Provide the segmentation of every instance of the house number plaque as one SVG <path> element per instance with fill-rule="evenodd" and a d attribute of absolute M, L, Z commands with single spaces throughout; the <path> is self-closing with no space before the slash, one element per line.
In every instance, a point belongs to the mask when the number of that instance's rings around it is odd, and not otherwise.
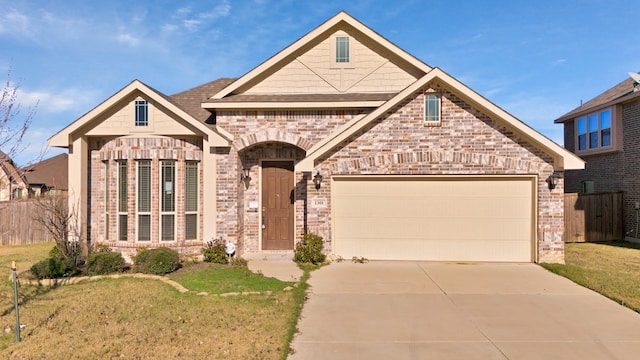
<path fill-rule="evenodd" d="M 311 203 L 312 207 L 317 208 L 326 208 L 327 206 L 327 200 L 324 198 L 318 198 L 320 199 L 315 199 L 311 200 Z"/>

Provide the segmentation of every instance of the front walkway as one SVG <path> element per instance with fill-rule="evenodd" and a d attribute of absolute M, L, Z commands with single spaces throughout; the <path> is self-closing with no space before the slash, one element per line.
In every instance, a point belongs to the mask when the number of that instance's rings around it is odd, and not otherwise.
<path fill-rule="evenodd" d="M 637 359 L 640 353 L 640 315 L 600 295 L 553 274 L 534 264 L 468 264 L 409 262 L 370 262 L 365 264 L 335 263 L 313 272 L 310 280 L 311 292 L 303 310 L 298 332 L 292 344 L 294 352 L 290 359 L 553 359 Z"/>

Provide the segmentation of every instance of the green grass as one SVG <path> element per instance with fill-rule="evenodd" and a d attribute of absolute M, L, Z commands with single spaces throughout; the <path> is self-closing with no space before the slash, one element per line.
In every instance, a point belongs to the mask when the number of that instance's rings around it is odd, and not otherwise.
<path fill-rule="evenodd" d="M 171 279 L 181 284 L 188 289 L 201 292 L 206 292 L 212 294 L 218 294 L 235 292 L 266 291 L 281 291 L 285 288 L 293 285 L 293 282 L 284 282 L 274 278 L 267 278 L 260 274 L 255 274 L 246 268 L 206 263 L 204 263 L 185 268 L 173 274 L 168 275 Z"/>
<path fill-rule="evenodd" d="M 571 243 L 565 244 L 565 265 L 555 264 L 541 264 L 547 269 L 571 280 L 578 284 L 593 290 L 640 313 L 640 244 L 621 241 L 601 243 Z"/>
<path fill-rule="evenodd" d="M 306 293 L 309 270 L 305 270 L 304 281 L 290 291 L 280 291 L 285 287 L 293 284 L 251 273 L 246 270 L 201 264 L 187 267 L 172 275 L 176 280 L 191 290 L 210 292 L 273 291 L 268 294 L 222 297 L 214 296 L 200 296 L 193 293 L 182 294 L 163 282 L 151 279 L 129 278 L 108 279 L 54 287 L 47 287 L 22 284 L 20 288 L 20 322 L 27 326 L 22 332 L 22 343 L 15 343 L 15 332 L 0 332 L 0 358 L 32 359 L 39 358 L 62 359 L 108 359 L 115 358 L 138 359 L 173 358 L 203 359 L 286 359 Z M 17 258 L 25 267 L 46 257 L 53 244 L 45 246 L 32 246 L 16 249 L 3 248 L 0 264 Z M 13 294 L 10 281 L 0 280 L 0 330 L 14 327 Z M 226 283 L 220 286 L 214 282 Z"/>

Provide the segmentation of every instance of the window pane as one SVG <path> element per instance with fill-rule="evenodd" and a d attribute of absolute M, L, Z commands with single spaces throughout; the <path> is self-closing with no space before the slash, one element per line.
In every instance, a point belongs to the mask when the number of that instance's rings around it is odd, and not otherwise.
<path fill-rule="evenodd" d="M 197 205 L 198 195 L 198 166 L 197 162 L 187 162 L 185 172 L 185 211 L 197 211 L 198 207 Z"/>
<path fill-rule="evenodd" d="M 349 62 L 349 37 L 336 37 L 336 62 L 339 63 L 345 63 Z"/>
<path fill-rule="evenodd" d="M 605 110 L 600 113 L 600 128 L 603 129 L 610 128 L 611 126 L 611 117 L 610 110 Z"/>
<path fill-rule="evenodd" d="M 147 160 L 142 160 L 138 162 L 138 211 L 143 212 L 147 212 L 151 211 L 151 161 Z"/>
<path fill-rule="evenodd" d="M 119 215 L 119 240 L 122 241 L 127 241 L 128 228 L 127 223 L 128 218 L 127 215 Z"/>
<path fill-rule="evenodd" d="M 162 215 L 162 233 L 161 237 L 162 241 L 173 241 L 174 239 L 174 215 Z"/>
<path fill-rule="evenodd" d="M 598 131 L 594 131 L 589 133 L 589 147 L 590 149 L 597 148 L 598 146 Z"/>
<path fill-rule="evenodd" d="M 185 239 L 188 240 L 192 240 L 197 239 L 197 214 L 187 214 L 185 218 Z"/>
<path fill-rule="evenodd" d="M 584 117 L 577 119 L 577 133 L 580 134 L 586 134 L 587 132 L 586 122 L 586 118 Z"/>
<path fill-rule="evenodd" d="M 169 212 L 175 211 L 175 193 L 174 189 L 175 179 L 175 163 L 172 161 L 162 161 L 162 182 L 161 186 L 162 196 L 162 212 L 168 211 Z"/>
<path fill-rule="evenodd" d="M 425 95 L 425 121 L 438 122 L 440 121 L 440 96 L 431 94 L 433 95 Z"/>
<path fill-rule="evenodd" d="M 578 149 L 581 150 L 585 150 L 586 148 L 586 138 L 587 138 L 586 134 L 583 134 L 578 136 Z"/>
<path fill-rule="evenodd" d="M 135 126 L 148 126 L 148 106 L 147 101 L 143 100 L 136 100 L 135 103 Z"/>
<path fill-rule="evenodd" d="M 601 146 L 610 146 L 611 144 L 611 129 L 609 128 L 605 129 L 602 129 L 601 132 Z"/>
<path fill-rule="evenodd" d="M 150 241 L 151 237 L 151 216 L 149 215 L 139 215 L 138 218 L 138 241 Z"/>
<path fill-rule="evenodd" d="M 589 132 L 596 131 L 598 130 L 598 118 L 597 114 L 592 114 L 588 116 L 588 128 Z"/>
<path fill-rule="evenodd" d="M 119 180 L 118 193 L 118 212 L 127 212 L 127 161 L 120 161 L 118 167 L 119 173 L 118 182 Z"/>

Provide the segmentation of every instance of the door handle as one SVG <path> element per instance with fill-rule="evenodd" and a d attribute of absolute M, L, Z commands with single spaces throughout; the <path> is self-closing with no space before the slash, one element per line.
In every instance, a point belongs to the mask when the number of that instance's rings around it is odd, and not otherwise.
<path fill-rule="evenodd" d="M 262 223 L 261 225 L 262 229 L 265 229 L 266 228 L 265 219 L 265 207 L 262 208 L 261 223 Z"/>

